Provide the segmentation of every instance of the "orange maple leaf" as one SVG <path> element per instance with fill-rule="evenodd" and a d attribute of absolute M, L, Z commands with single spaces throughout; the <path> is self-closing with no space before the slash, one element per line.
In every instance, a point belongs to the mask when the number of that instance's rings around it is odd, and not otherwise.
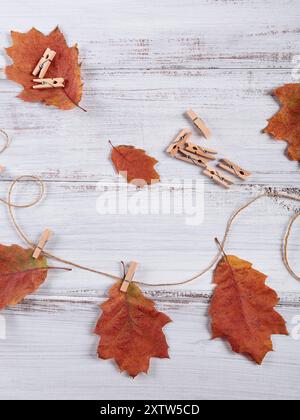
<path fill-rule="evenodd" d="M 82 96 L 83 85 L 81 79 L 81 70 L 78 61 L 78 49 L 76 45 L 69 48 L 61 31 L 57 28 L 47 36 L 34 28 L 26 33 L 11 32 L 13 42 L 13 46 L 6 49 L 7 53 L 12 59 L 14 63 L 10 66 L 6 67 L 6 74 L 9 79 L 17 83 L 22 85 L 24 89 L 19 96 L 22 100 L 29 102 L 41 102 L 64 110 L 68 110 L 72 109 L 79 104 Z M 39 89 L 36 90 L 32 88 L 34 84 L 33 79 L 37 78 L 31 74 L 47 48 L 54 50 L 56 55 L 47 72 L 46 78 L 59 78 L 61 77 L 65 79 L 65 88 Z"/>
<path fill-rule="evenodd" d="M 27 295 L 34 292 L 46 280 L 49 267 L 47 267 L 47 261 L 43 256 L 35 260 L 32 256 L 32 249 L 25 249 L 16 245 L 8 246 L 0 245 L 0 310 L 4 309 L 7 305 L 15 305 L 22 301 Z"/>
<path fill-rule="evenodd" d="M 157 160 L 147 155 L 145 151 L 141 149 L 137 149 L 132 146 L 128 146 L 122 145 L 117 147 L 113 147 L 111 158 L 114 165 L 118 173 L 122 174 L 126 178 L 128 183 L 131 183 L 141 187 L 145 186 L 146 184 L 150 185 L 159 182 L 160 178 L 159 174 L 155 171 L 154 167 L 158 162 Z"/>
<path fill-rule="evenodd" d="M 253 269 L 252 264 L 237 257 L 233 256 L 226 256 L 219 264 L 215 272 L 214 281 L 217 285 L 214 294 L 209 312 L 212 318 L 212 327 L 213 339 L 220 338 L 224 338 L 228 340 L 235 352 L 248 355 L 252 358 L 259 364 L 261 364 L 267 353 L 273 350 L 271 335 L 275 334 L 288 335 L 285 320 L 274 309 L 279 300 L 276 292 L 266 286 L 265 283 L 267 277 L 263 274 Z"/>
<path fill-rule="evenodd" d="M 269 124 L 263 131 L 270 134 L 277 140 L 284 140 L 289 143 L 288 152 L 289 159 L 300 162 L 300 84 L 288 84 L 275 90 L 274 89 L 274 94 L 282 106 L 281 110 L 273 117 L 269 120 Z"/>
<path fill-rule="evenodd" d="M 134 377 L 142 372 L 147 373 L 149 368 L 150 358 L 154 357 L 159 358 L 169 358 L 167 342 L 162 330 L 165 325 L 171 321 L 169 317 L 162 313 L 157 311 L 153 302 L 149 299 L 145 298 L 140 289 L 133 283 L 130 284 L 126 293 L 120 292 L 121 282 L 119 282 L 112 287 L 109 293 L 109 300 L 104 303 L 101 307 L 103 311 L 95 329 L 95 334 L 100 335 L 101 337 L 98 349 L 98 357 L 104 359 L 115 359 L 121 371 L 126 371 L 130 376 Z"/>

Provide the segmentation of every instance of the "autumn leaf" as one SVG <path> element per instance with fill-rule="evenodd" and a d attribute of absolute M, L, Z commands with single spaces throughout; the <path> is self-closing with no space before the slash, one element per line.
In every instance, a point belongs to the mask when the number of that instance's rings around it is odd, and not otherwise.
<path fill-rule="evenodd" d="M 300 84 L 288 84 L 275 90 L 274 94 L 282 106 L 280 111 L 273 117 L 269 121 L 269 123 L 264 132 L 271 134 L 277 140 L 284 140 L 289 143 L 288 150 L 288 155 L 290 159 L 300 162 Z"/>
<path fill-rule="evenodd" d="M 169 317 L 162 313 L 157 311 L 153 302 L 149 299 L 145 298 L 140 289 L 133 283 L 130 284 L 126 293 L 120 292 L 121 281 L 112 287 L 109 294 L 109 299 L 101 306 L 103 313 L 96 326 L 95 333 L 101 337 L 98 349 L 98 356 L 102 359 L 115 359 L 121 371 L 126 371 L 130 376 L 134 377 L 142 372 L 147 373 L 149 368 L 150 359 L 153 357 L 160 358 L 168 358 L 168 346 L 162 328 L 171 321 Z"/>
<path fill-rule="evenodd" d="M 261 364 L 267 353 L 273 350 L 271 335 L 275 334 L 288 335 L 284 319 L 274 310 L 279 300 L 276 292 L 266 286 L 265 283 L 267 277 L 263 274 L 253 269 L 252 264 L 237 257 L 233 256 L 227 256 L 219 264 L 215 272 L 214 281 L 217 284 L 209 311 L 212 319 L 212 327 L 213 339 L 220 338 L 224 338 L 228 340 L 235 352 L 248 355 L 252 358 L 259 364 Z"/>
<path fill-rule="evenodd" d="M 41 286 L 41 285 L 46 279 L 48 270 L 47 261 L 44 257 L 40 257 L 37 259 L 32 258 L 32 249 L 25 249 L 16 245 L 8 246 L 0 245 L 0 311 L 9 305 L 15 305 L 22 301 L 27 295 L 32 293 Z"/>
<path fill-rule="evenodd" d="M 57 28 L 47 36 L 34 28 L 26 33 L 11 32 L 13 42 L 13 46 L 6 49 L 7 53 L 12 59 L 14 63 L 10 66 L 6 67 L 6 74 L 9 79 L 23 86 L 24 89 L 18 97 L 27 102 L 42 102 L 47 105 L 51 105 L 64 110 L 68 110 L 72 109 L 80 102 L 82 95 L 81 69 L 78 63 L 78 49 L 76 45 L 69 48 L 61 31 Z M 31 87 L 34 85 L 33 79 L 36 78 L 31 74 L 47 48 L 54 50 L 56 55 L 47 72 L 45 78 L 57 78 L 61 77 L 65 79 L 65 88 L 39 89 L 36 90 Z"/>
<path fill-rule="evenodd" d="M 150 185 L 159 182 L 160 178 L 159 174 L 155 171 L 154 167 L 158 162 L 157 160 L 147 155 L 145 151 L 141 149 L 137 149 L 132 146 L 128 146 L 122 145 L 117 147 L 113 147 L 111 159 L 118 173 L 122 174 L 126 178 L 128 183 L 131 183 L 140 187 L 146 186 L 146 184 Z"/>

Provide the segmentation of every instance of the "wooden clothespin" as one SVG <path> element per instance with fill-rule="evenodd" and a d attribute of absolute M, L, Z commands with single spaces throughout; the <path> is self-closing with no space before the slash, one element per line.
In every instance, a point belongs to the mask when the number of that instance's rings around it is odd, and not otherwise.
<path fill-rule="evenodd" d="M 219 167 L 228 172 L 238 177 L 243 180 L 245 180 L 252 175 L 251 174 L 251 173 L 245 170 L 237 165 L 226 159 L 221 159 L 219 164 L 218 165 Z"/>
<path fill-rule="evenodd" d="M 231 185 L 234 184 L 230 179 L 224 176 L 219 172 L 212 168 L 208 167 L 203 171 L 203 174 L 211 179 L 215 182 L 227 189 L 230 188 Z"/>
<path fill-rule="evenodd" d="M 186 112 L 186 114 L 188 117 L 193 123 L 201 132 L 207 139 L 211 138 L 211 132 L 210 130 L 205 124 L 198 116 L 193 110 L 190 110 Z"/>
<path fill-rule="evenodd" d="M 178 135 L 175 140 L 171 143 L 167 150 L 167 154 L 168 153 L 173 157 L 178 153 L 179 149 L 183 148 L 184 146 L 188 141 L 192 135 L 192 133 L 191 131 L 187 129 L 183 129 Z"/>
<path fill-rule="evenodd" d="M 43 79 L 47 72 L 56 54 L 57 53 L 49 48 L 47 48 L 39 62 L 35 68 L 32 74 L 35 76 L 39 76 L 39 78 Z"/>
<path fill-rule="evenodd" d="M 33 89 L 39 89 L 58 88 L 64 88 L 64 78 L 52 78 L 54 79 L 48 78 L 50 79 L 34 79 L 33 81 L 38 84 L 33 86 Z"/>
<path fill-rule="evenodd" d="M 33 254 L 33 258 L 36 259 L 38 259 L 43 251 L 44 248 L 49 239 L 53 232 L 48 229 L 46 229 L 43 233 L 37 246 Z"/>
<path fill-rule="evenodd" d="M 132 281 L 136 272 L 138 264 L 137 262 L 131 262 L 129 266 L 129 268 L 124 280 L 121 286 L 120 291 L 126 293 L 130 284 Z"/>
<path fill-rule="evenodd" d="M 218 152 L 216 150 L 205 148 L 199 146 L 194 144 L 191 142 L 187 142 L 185 148 L 185 150 L 189 152 L 205 158 L 207 159 L 214 160 L 217 158 L 215 156 Z"/>
<path fill-rule="evenodd" d="M 199 166 L 203 168 L 206 168 L 208 163 L 208 160 L 204 159 L 203 157 L 197 156 L 185 150 L 181 149 L 180 149 L 178 153 L 175 157 L 176 159 L 184 161 L 188 163 L 195 164 L 193 165 Z"/>

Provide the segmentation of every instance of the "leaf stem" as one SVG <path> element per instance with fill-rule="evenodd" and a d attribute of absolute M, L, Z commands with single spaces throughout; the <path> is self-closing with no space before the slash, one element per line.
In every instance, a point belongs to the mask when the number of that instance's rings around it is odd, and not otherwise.
<path fill-rule="evenodd" d="M 44 269 L 49 270 L 53 270 L 51 269 L 56 270 L 68 271 L 72 271 L 72 269 L 70 268 L 60 267 L 50 266 L 52 267 L 47 267 Z"/>
<path fill-rule="evenodd" d="M 82 107 L 71 98 L 67 93 L 65 89 L 63 89 L 64 92 L 67 98 L 77 107 L 83 111 L 87 113 L 87 110 Z"/>
<path fill-rule="evenodd" d="M 124 160 L 128 162 L 127 158 L 112 144 L 111 140 L 109 140 L 109 143 L 114 150 L 120 155 L 121 155 Z"/>
<path fill-rule="evenodd" d="M 226 253 L 225 252 L 224 248 L 218 239 L 219 238 L 215 238 L 215 241 L 220 250 L 220 251 L 223 255 L 227 262 L 228 262 L 228 258 Z"/>
<path fill-rule="evenodd" d="M 232 275 L 235 281 L 235 274 L 233 268 L 230 263 L 228 258 L 227 254 L 226 254 L 223 246 L 218 239 L 219 238 L 215 238 L 215 241 L 221 252 L 222 253 L 225 260 L 231 271 Z"/>
<path fill-rule="evenodd" d="M 123 270 L 123 278 L 122 278 L 124 282 L 126 275 L 126 271 L 125 264 L 122 260 L 121 263 Z"/>

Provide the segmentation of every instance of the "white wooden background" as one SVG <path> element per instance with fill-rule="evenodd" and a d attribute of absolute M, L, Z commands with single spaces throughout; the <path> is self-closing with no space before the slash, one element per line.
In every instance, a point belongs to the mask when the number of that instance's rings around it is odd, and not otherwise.
<path fill-rule="evenodd" d="M 82 105 L 89 110 L 87 115 L 79 110 L 63 112 L 36 104 L 26 104 L 15 98 L 19 90 L 18 85 L 6 81 L 3 70 L 8 61 L 2 49 L 0 57 L 0 126 L 9 132 L 13 140 L 10 149 L 0 158 L 7 171 L 1 176 L 0 193 L 5 196 L 10 180 L 21 174 L 35 174 L 47 181 L 47 199 L 35 209 L 19 211 L 18 216 L 23 227 L 35 241 L 46 226 L 56 232 L 48 248 L 57 254 L 97 268 L 119 273 L 119 261 L 135 259 L 141 263 L 139 277 L 146 281 L 173 281 L 187 278 L 203 268 L 215 252 L 214 236 L 221 236 L 229 214 L 253 195 L 270 188 L 299 193 L 299 165 L 284 158 L 285 143 L 275 142 L 259 132 L 279 106 L 268 93 L 275 87 L 292 82 L 293 57 L 299 53 L 300 5 L 298 0 L 76 0 L 51 0 L 51 8 L 36 0 L 11 0 L 2 3 L 0 18 L 0 48 L 10 45 L 9 30 L 26 31 L 34 26 L 47 33 L 59 23 L 70 44 L 78 42 L 83 63 L 84 94 Z M 298 399 L 300 390 L 300 341 L 292 337 L 274 337 L 276 352 L 269 354 L 263 366 L 258 367 L 243 357 L 232 353 L 225 342 L 210 340 L 208 305 L 212 289 L 211 274 L 189 286 L 167 289 L 150 289 L 147 294 L 175 321 L 166 328 L 171 360 L 152 360 L 150 373 L 132 380 L 117 371 L 112 362 L 96 360 L 97 337 L 91 333 L 99 314 L 98 305 L 103 302 L 112 283 L 95 275 L 75 270 L 71 273 L 50 273 L 48 283 L 17 307 L 4 311 L 8 337 L 0 342 L 0 399 L 141 399 L 145 398 L 226 399 Z M 205 120 L 215 135 L 211 145 L 253 172 L 251 180 L 227 192 L 205 180 L 205 221 L 197 228 L 184 225 L 184 216 L 101 216 L 96 212 L 97 182 L 106 182 L 114 188 L 117 178 L 109 160 L 109 138 L 116 144 L 132 144 L 144 148 L 161 162 L 158 167 L 163 182 L 156 190 L 172 189 L 172 178 L 196 179 L 201 176 L 197 168 L 174 161 L 164 154 L 164 149 L 180 128 L 188 124 L 182 114 L 189 107 L 194 107 Z M 284 269 L 280 256 L 280 243 L 288 218 L 297 207 L 281 200 L 265 200 L 258 203 L 242 217 L 231 235 L 227 251 L 253 261 L 257 269 L 269 274 L 268 284 L 281 295 L 279 311 L 286 319 L 291 333 L 300 314 L 300 286 Z M 7 209 L 1 206 L 1 243 L 21 243 L 9 224 Z M 300 227 L 298 223 L 292 238 L 290 252 L 293 265 L 300 271 L 298 240 Z M 21 197 L 28 200 L 31 196 L 29 192 Z"/>

